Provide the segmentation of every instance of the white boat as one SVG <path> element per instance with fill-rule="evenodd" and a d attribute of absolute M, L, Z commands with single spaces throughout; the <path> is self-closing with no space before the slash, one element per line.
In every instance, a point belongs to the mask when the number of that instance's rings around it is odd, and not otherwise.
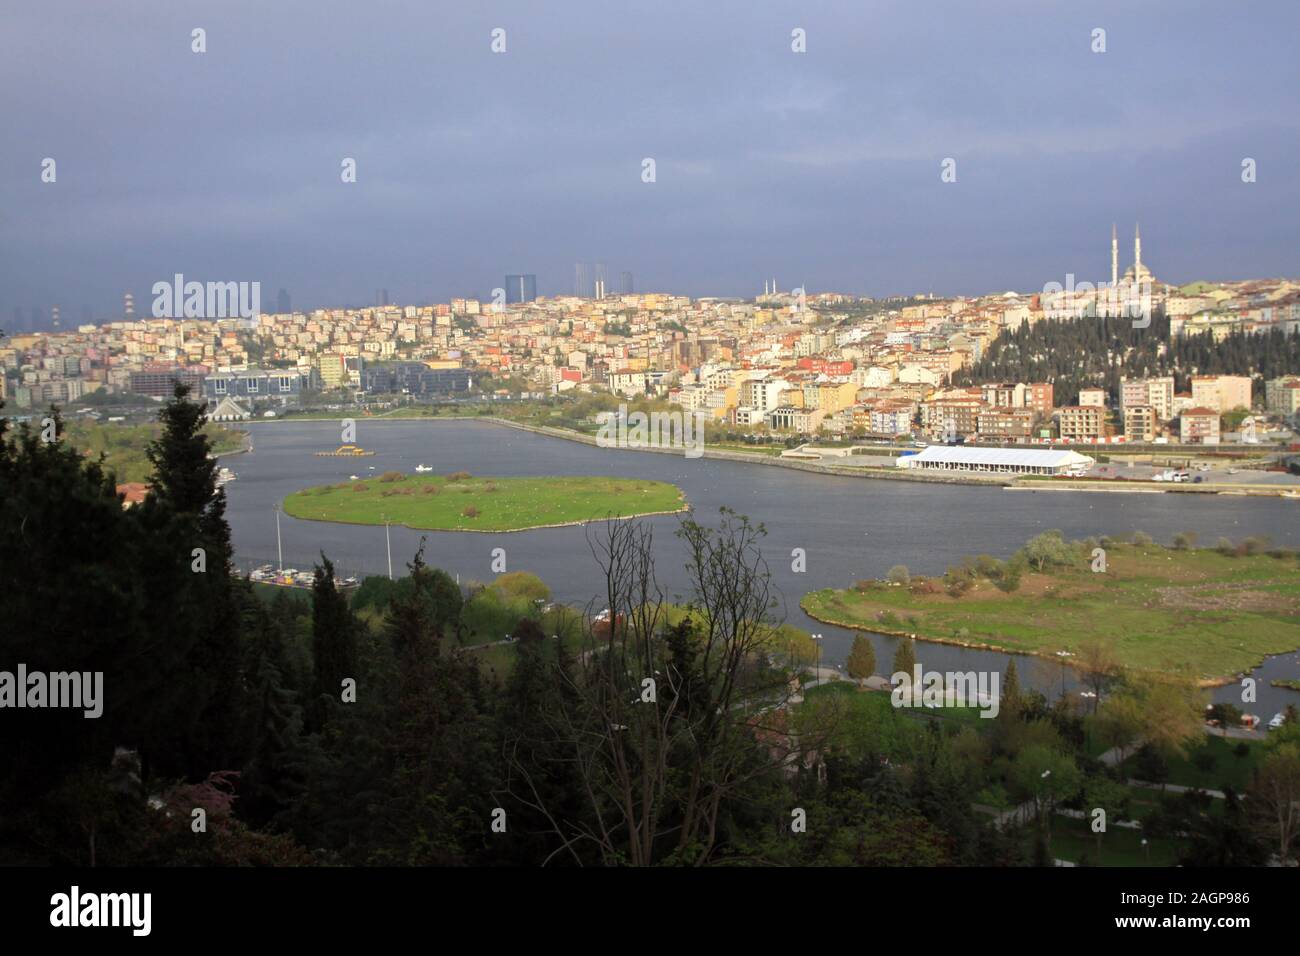
<path fill-rule="evenodd" d="M 1280 728 L 1286 723 L 1286 716 L 1284 712 L 1280 712 L 1275 714 L 1268 724 L 1268 730 L 1275 730 Z"/>
<path fill-rule="evenodd" d="M 355 481 L 359 480 L 359 476 L 358 476 L 354 474 L 349 476 L 349 480 L 354 481 Z"/>
<path fill-rule="evenodd" d="M 418 464 L 415 469 L 415 471 L 421 473 L 430 472 L 434 469 L 430 466 L 427 466 L 422 464 Z"/>

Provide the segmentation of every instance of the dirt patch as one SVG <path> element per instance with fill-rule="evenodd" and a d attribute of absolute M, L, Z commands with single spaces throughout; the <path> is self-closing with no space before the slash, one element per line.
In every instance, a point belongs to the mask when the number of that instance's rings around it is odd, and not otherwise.
<path fill-rule="evenodd" d="M 1258 582 L 1245 584 L 1227 584 L 1161 588 L 1154 590 L 1161 606 L 1174 609 L 1182 609 L 1205 612 L 1248 612 L 1287 615 L 1300 614 L 1300 599 L 1276 592 L 1256 590 Z"/>

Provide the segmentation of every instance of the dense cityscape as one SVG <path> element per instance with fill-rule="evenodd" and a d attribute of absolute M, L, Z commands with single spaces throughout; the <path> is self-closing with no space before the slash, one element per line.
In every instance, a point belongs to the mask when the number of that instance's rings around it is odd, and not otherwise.
<path fill-rule="evenodd" d="M 705 900 L 734 947 L 742 928 L 919 940 L 931 926 L 978 945 L 1013 912 L 1020 939 L 1165 929 L 1287 937 L 1300 855 L 1300 308 L 1295 35 L 1300 13 L 1282 4 L 1119 3 L 827 4 L 460 4 L 139 0 L 128 9 L 76 0 L 17 1 L 0 37 L 0 580 L 0 928 L 21 947 L 26 933 L 238 943 L 275 930 L 307 946 L 373 946 L 382 932 L 508 932 L 664 939 L 682 899 Z M 756 921 L 719 908 L 762 892 L 795 903 Z"/>

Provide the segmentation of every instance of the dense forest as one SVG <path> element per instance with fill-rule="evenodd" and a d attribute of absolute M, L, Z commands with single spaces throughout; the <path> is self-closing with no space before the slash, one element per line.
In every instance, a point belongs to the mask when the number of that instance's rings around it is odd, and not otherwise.
<path fill-rule="evenodd" d="M 1066 320 L 1046 320 L 999 333 L 976 364 L 954 377 L 954 384 L 963 385 L 1005 381 L 1053 382 L 1056 405 L 1076 404 L 1081 387 L 1105 387 L 1115 404 L 1121 379 L 1173 375 L 1177 392 L 1190 392 L 1190 376 L 1204 374 L 1247 375 L 1253 377 L 1256 401 L 1262 400 L 1264 380 L 1290 374 L 1300 367 L 1300 336 L 1288 336 L 1277 330 L 1258 335 L 1235 332 L 1216 343 L 1210 333 L 1171 338 L 1169 318 L 1157 310 L 1148 328 L 1134 328 L 1130 318 L 1090 317 Z"/>
<path fill-rule="evenodd" d="M 1122 702 L 1091 716 L 1024 690 L 1009 665 L 996 720 L 940 719 L 903 712 L 852 684 L 802 689 L 773 648 L 775 595 L 759 547 L 763 528 L 725 510 L 714 525 L 680 521 L 692 592 L 668 605 L 655 579 L 651 523 L 610 521 L 591 527 L 592 585 L 608 615 L 582 615 L 579 642 L 551 638 L 539 591 L 520 588 L 510 611 L 512 667 L 487 669 L 463 642 L 477 599 L 415 553 L 403 578 L 369 584 L 350 597 L 338 590 L 324 554 L 309 601 L 279 591 L 269 600 L 232 571 L 230 532 L 200 407 L 181 389 L 161 410 L 161 433 L 148 449 L 152 491 L 142 504 L 125 510 L 104 464 L 24 424 L 0 437 L 0 671 L 103 672 L 102 715 L 14 704 L 0 696 L 0 863 L 78 865 L 1021 865 L 1049 863 L 1063 823 L 1056 808 L 1104 805 L 1123 815 L 1132 796 L 1084 743 L 1089 726 L 1117 747 L 1135 747 L 1147 713 L 1173 728 L 1142 748 L 1144 773 L 1155 778 L 1202 732 L 1194 688 L 1127 682 L 1099 655 L 1097 685 Z M 1234 795 L 1215 812 L 1195 796 L 1168 798 L 1152 824 L 1183 863 L 1262 863 L 1277 846 L 1276 830 Z M 1021 821 L 988 813 L 1022 803 L 1035 811 Z M 904 641 L 893 669 L 908 668 L 918 649 Z M 852 667 L 870 674 L 869 648 L 855 647 Z M 1296 763 L 1284 747 L 1276 775 Z"/>

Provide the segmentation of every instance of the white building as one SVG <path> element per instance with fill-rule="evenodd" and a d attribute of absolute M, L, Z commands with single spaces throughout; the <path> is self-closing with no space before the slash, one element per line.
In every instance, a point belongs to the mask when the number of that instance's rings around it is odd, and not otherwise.
<path fill-rule="evenodd" d="M 1002 474 L 1080 475 L 1094 464 L 1094 459 L 1069 450 L 980 448 L 974 447 L 933 445 L 916 454 L 900 457 L 896 462 L 897 467 L 950 472 L 979 472 Z"/>

